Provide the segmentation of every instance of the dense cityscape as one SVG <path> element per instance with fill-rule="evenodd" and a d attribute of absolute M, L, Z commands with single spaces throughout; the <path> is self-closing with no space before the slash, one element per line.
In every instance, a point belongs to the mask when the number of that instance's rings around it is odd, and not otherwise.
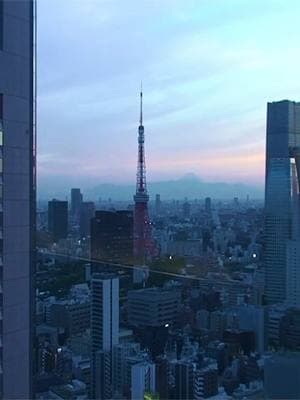
<path fill-rule="evenodd" d="M 276 99 L 265 104 L 267 118 L 263 121 L 266 141 L 265 160 L 265 199 L 246 194 L 237 196 L 239 186 L 232 185 L 232 197 L 213 196 L 204 189 L 192 197 L 185 193 L 166 198 L 160 193 L 150 193 L 146 175 L 147 145 L 152 139 L 147 134 L 147 109 L 142 102 L 148 93 L 141 88 L 136 100 L 136 147 L 131 150 L 137 161 L 135 189 L 129 201 L 121 196 L 114 198 L 108 194 L 92 195 L 79 187 L 65 187 L 65 196 L 37 196 L 36 170 L 37 110 L 37 62 L 36 1 L 0 0 L 0 243 L 1 247 L 0 322 L 0 398 L 54 400 L 87 399 L 143 400 L 300 399 L 300 102 Z M 183 181 L 197 192 L 198 178 L 188 172 Z"/>
<path fill-rule="evenodd" d="M 192 399 L 297 398 L 299 394 L 298 378 L 300 363 L 298 352 L 300 346 L 299 245 L 297 239 L 299 230 L 297 160 L 298 144 L 296 118 L 290 122 L 290 115 L 299 115 L 299 103 L 281 101 L 268 104 L 267 147 L 268 170 L 266 204 L 259 200 L 233 197 L 231 201 L 203 198 L 164 201 L 158 193 L 152 201 L 147 194 L 142 107 L 138 135 L 138 164 L 136 193 L 131 204 L 112 200 L 85 201 L 84 194 L 76 187 L 70 191 L 70 201 L 54 199 L 40 205 L 38 211 L 37 327 L 37 354 L 36 388 L 38 398 L 161 399 Z M 283 369 L 290 380 L 289 387 L 281 377 Z M 287 248 L 273 245 L 285 239 Z"/>

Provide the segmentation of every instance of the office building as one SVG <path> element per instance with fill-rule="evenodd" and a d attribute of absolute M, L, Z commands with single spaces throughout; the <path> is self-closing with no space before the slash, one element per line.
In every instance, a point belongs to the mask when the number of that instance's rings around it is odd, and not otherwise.
<path fill-rule="evenodd" d="M 95 214 L 95 206 L 94 202 L 83 202 L 81 203 L 80 212 L 79 224 L 80 230 L 80 235 L 82 238 L 86 238 L 90 236 L 91 225 L 91 221 Z"/>
<path fill-rule="evenodd" d="M 158 395 L 160 399 L 167 399 L 170 397 L 169 394 L 169 362 L 167 358 L 163 356 L 155 358 L 156 374 L 156 392 Z"/>
<path fill-rule="evenodd" d="M 92 398 L 111 398 L 112 380 L 112 355 L 113 347 L 118 344 L 119 338 L 119 279 L 115 275 L 109 274 L 94 274 L 91 283 L 91 292 L 92 296 L 91 307 L 91 328 L 92 350 L 92 385 L 91 392 Z"/>
<path fill-rule="evenodd" d="M 81 205 L 83 197 L 79 188 L 72 188 L 71 191 L 71 214 L 73 218 L 78 219 L 79 219 Z"/>
<path fill-rule="evenodd" d="M 299 226 L 299 216 L 294 206 L 299 200 L 299 180 L 298 173 L 300 166 L 300 103 L 285 100 L 277 102 L 268 103 L 267 118 L 266 176 L 265 185 L 265 287 L 266 303 L 271 304 L 285 301 L 287 292 L 287 252 L 289 240 L 298 240 L 298 233 L 293 232 L 293 226 Z M 293 265 L 289 269 L 294 270 Z"/>
<path fill-rule="evenodd" d="M 113 348 L 113 386 L 114 392 L 117 392 L 123 394 L 126 389 L 126 385 L 129 380 L 127 376 L 127 357 L 134 357 L 140 355 L 140 343 L 134 342 L 124 343 L 120 343 Z"/>
<path fill-rule="evenodd" d="M 198 400 L 214 396 L 218 394 L 218 371 L 216 367 L 212 367 L 208 366 L 208 367 L 200 369 L 195 371 L 194 382 L 194 400 Z"/>
<path fill-rule="evenodd" d="M 281 305 L 278 306 L 273 306 L 268 310 L 266 320 L 266 327 L 268 344 L 271 348 L 276 349 L 280 347 L 281 345 L 281 336 L 282 328 L 281 330 L 282 320 L 286 313 L 287 309 L 285 306 Z"/>
<path fill-rule="evenodd" d="M 280 347 L 292 351 L 300 351 L 300 310 L 299 306 L 294 308 L 289 308 L 281 319 L 280 324 L 280 335 L 279 339 Z"/>
<path fill-rule="evenodd" d="M 300 307 L 300 241 L 296 240 L 289 240 L 287 246 L 287 296 L 286 300 L 289 305 Z"/>
<path fill-rule="evenodd" d="M 180 303 L 180 293 L 175 290 L 166 290 L 153 287 L 139 290 L 133 290 L 128 292 L 128 320 L 131 325 L 136 326 L 161 327 L 172 323 L 176 320 Z"/>
<path fill-rule="evenodd" d="M 131 380 L 131 399 L 143 399 L 146 392 L 155 393 L 156 388 L 155 381 L 155 365 L 151 362 L 146 361 L 139 363 L 132 365 Z"/>
<path fill-rule="evenodd" d="M 68 201 L 61 201 L 53 199 L 53 200 L 48 202 L 48 230 L 51 234 L 54 241 L 56 242 L 67 237 L 68 233 Z"/>
<path fill-rule="evenodd" d="M 121 211 L 96 211 L 95 217 L 91 221 L 91 256 L 93 260 L 99 260 L 109 262 L 132 264 L 133 260 L 133 215 L 132 211 L 123 210 Z"/>
<path fill-rule="evenodd" d="M 0 397 L 7 399 L 27 399 L 33 397 L 32 389 L 33 329 L 32 319 L 34 307 L 34 294 L 33 285 L 35 237 L 35 117 L 35 90 L 34 23 L 34 1 L 28 0 L 17 1 L 3 0 L 0 3 L 0 256 L 1 272 L 0 281 L 1 293 L 0 302 L 1 314 L 0 335 L 1 341 L 0 364 Z"/>
<path fill-rule="evenodd" d="M 90 301 L 87 297 L 86 299 L 81 299 L 57 300 L 51 304 L 49 308 L 48 313 L 49 324 L 56 327 L 60 328 L 64 328 L 67 335 L 70 336 L 85 332 L 90 326 Z"/>
<path fill-rule="evenodd" d="M 296 353 L 273 353 L 275 354 L 266 359 L 264 370 L 264 380 L 265 398 L 270 399 L 300 399 L 300 356 Z"/>
<path fill-rule="evenodd" d="M 267 311 L 265 307 L 261 307 L 252 305 L 242 305 L 244 306 L 235 307 L 227 311 L 227 327 L 233 328 L 237 328 L 246 331 L 253 331 L 255 334 L 255 350 L 262 354 L 266 350 L 267 346 L 267 333 L 265 327 L 267 319 Z"/>
<path fill-rule="evenodd" d="M 194 398 L 194 364 L 189 361 L 177 361 L 175 365 L 175 399 L 189 400 Z"/>

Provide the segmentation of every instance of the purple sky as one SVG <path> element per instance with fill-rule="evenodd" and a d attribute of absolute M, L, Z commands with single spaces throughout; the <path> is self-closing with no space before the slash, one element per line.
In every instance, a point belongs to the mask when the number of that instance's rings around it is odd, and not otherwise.
<path fill-rule="evenodd" d="M 205 180 L 262 184 L 264 177 L 264 158 L 266 102 L 283 99 L 299 100 L 300 87 L 299 72 L 300 2 L 296 0 L 214 0 L 143 0 L 84 0 L 40 0 L 38 4 L 38 79 L 39 85 L 38 116 L 39 182 L 55 185 L 56 177 L 71 185 L 92 185 L 105 182 L 129 183 L 135 180 L 139 102 L 138 94 L 141 78 L 144 86 L 144 120 L 146 139 L 147 180 L 159 180 L 179 177 L 191 171 Z"/>

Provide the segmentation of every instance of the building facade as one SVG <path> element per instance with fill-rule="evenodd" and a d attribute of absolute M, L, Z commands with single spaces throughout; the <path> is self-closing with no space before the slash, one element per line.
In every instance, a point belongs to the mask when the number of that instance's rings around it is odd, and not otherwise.
<path fill-rule="evenodd" d="M 123 210 L 119 211 L 96 211 L 95 217 L 91 221 L 91 256 L 92 260 L 98 260 L 107 262 L 111 262 L 128 264 L 132 264 L 133 260 L 133 215 L 132 211 Z"/>
<path fill-rule="evenodd" d="M 94 274 L 91 283 L 91 293 L 92 297 L 91 308 L 91 321 L 92 357 L 92 379 L 91 398 L 111 398 L 112 382 L 112 358 L 114 346 L 118 344 L 119 340 L 119 279 L 115 275 L 109 274 Z"/>
<path fill-rule="evenodd" d="M 177 399 L 188 400 L 194 398 L 194 363 L 187 361 L 177 361 L 175 365 L 175 369 L 174 373 L 175 377 L 175 398 Z"/>
<path fill-rule="evenodd" d="M 48 202 L 48 230 L 51 234 L 54 241 L 58 241 L 67 237 L 68 233 L 68 201 L 59 201 L 54 199 L 54 200 Z"/>
<path fill-rule="evenodd" d="M 299 178 L 298 173 L 300 170 L 300 103 L 284 100 L 278 102 L 268 103 L 267 116 L 266 170 L 265 191 L 265 294 L 267 303 L 272 304 L 284 301 L 287 296 L 287 267 L 288 241 L 292 239 L 298 240 L 293 231 L 293 226 L 299 225 L 299 216 L 295 210 L 294 205 L 299 202 Z"/>
<path fill-rule="evenodd" d="M 32 366 L 34 290 L 33 285 L 35 221 L 35 85 L 34 74 L 35 70 L 34 43 L 35 26 L 34 22 L 35 12 L 33 0 L 14 1 L 10 0 L 0 0 L 0 7 L 0 195 L 0 296 L 1 319 L 0 328 L 0 397 L 12 399 L 32 398 Z"/>
<path fill-rule="evenodd" d="M 217 368 L 211 367 L 207 367 L 199 370 L 195 371 L 194 382 L 194 400 L 200 400 L 205 398 L 209 398 L 218 395 L 218 372 Z"/>
<path fill-rule="evenodd" d="M 149 392 L 154 393 L 156 389 L 155 378 L 155 366 L 152 362 L 144 361 L 145 362 L 138 363 L 132 366 L 131 381 L 131 399 L 144 399 L 145 393 Z"/>
<path fill-rule="evenodd" d="M 72 217 L 78 220 L 79 218 L 81 205 L 83 198 L 83 197 L 79 188 L 72 188 L 71 191 L 71 213 Z"/>
<path fill-rule="evenodd" d="M 91 221 L 95 214 L 95 206 L 94 202 L 83 202 L 81 203 L 80 212 L 79 225 L 80 231 L 80 235 L 82 238 L 86 238 L 90 236 L 91 222 Z"/>
<path fill-rule="evenodd" d="M 178 313 L 180 302 L 180 292 L 173 290 L 163 290 L 162 288 L 151 288 L 128 291 L 128 320 L 131 325 L 136 326 L 161 327 L 170 324 L 176 320 Z"/>

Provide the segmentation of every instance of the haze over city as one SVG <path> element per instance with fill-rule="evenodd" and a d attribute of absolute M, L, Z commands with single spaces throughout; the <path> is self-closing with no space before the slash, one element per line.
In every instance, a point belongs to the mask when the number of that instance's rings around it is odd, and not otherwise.
<path fill-rule="evenodd" d="M 144 119 L 146 142 L 146 160 L 148 180 L 155 181 L 180 178 L 187 173 L 194 173 L 205 181 L 238 182 L 262 187 L 264 178 L 265 124 L 266 102 L 286 98 L 295 99 L 299 93 L 298 68 L 298 40 L 300 32 L 298 21 L 299 2 L 282 0 L 265 2 L 232 0 L 218 1 L 218 7 L 211 7 L 211 0 L 197 1 L 145 1 L 142 8 L 139 1 L 73 1 L 43 0 L 38 3 L 38 52 L 39 114 L 38 167 L 40 185 L 54 191 L 61 185 L 92 187 L 102 183 L 135 184 L 136 148 L 140 82 L 143 78 L 144 96 Z"/>
<path fill-rule="evenodd" d="M 0 0 L 0 399 L 75 400 L 179 400 L 300 399 L 300 167 L 299 0 Z"/>

